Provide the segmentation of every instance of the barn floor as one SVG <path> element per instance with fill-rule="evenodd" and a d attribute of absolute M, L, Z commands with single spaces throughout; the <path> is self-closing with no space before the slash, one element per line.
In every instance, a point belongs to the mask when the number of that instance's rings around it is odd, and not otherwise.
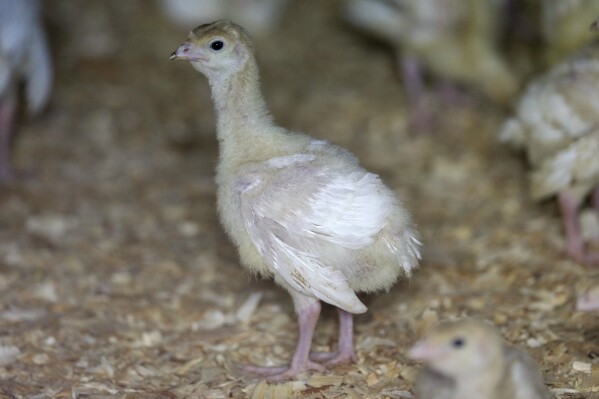
<path fill-rule="evenodd" d="M 47 11 L 56 71 L 56 86 L 50 106 L 40 119 L 20 122 L 13 162 L 23 178 L 0 190 L 0 398 L 125 398 L 129 399 L 222 398 L 412 398 L 411 387 L 418 366 L 406 358 L 407 349 L 435 321 L 454 316 L 471 316 L 493 320 L 509 342 L 526 348 L 540 364 L 549 386 L 562 398 L 590 398 L 599 388 L 599 366 L 592 365 L 599 350 L 599 317 L 574 312 L 574 297 L 597 273 L 565 258 L 559 217 L 554 202 L 535 204 L 528 199 L 524 159 L 496 142 L 496 133 L 505 112 L 472 95 L 450 105 L 431 95 L 432 108 L 438 110 L 433 133 L 408 134 L 406 104 L 390 50 L 352 31 L 338 19 L 339 1 L 297 0 L 277 31 L 256 42 L 265 96 L 278 123 L 339 144 L 354 152 L 368 169 L 379 173 L 410 209 L 423 237 L 425 251 L 420 270 L 387 293 L 363 298 L 370 311 L 355 318 L 358 363 L 273 386 L 237 372 L 235 363 L 282 364 L 288 361 L 295 343 L 297 328 L 289 295 L 269 281 L 256 280 L 240 268 L 236 252 L 220 227 L 216 216 L 213 174 L 218 152 L 208 83 L 187 64 L 170 62 L 168 56 L 188 34 L 170 24 L 148 1 L 87 1 L 54 0 Z M 336 316 L 331 309 L 324 310 L 313 345 L 320 351 L 335 346 Z"/>

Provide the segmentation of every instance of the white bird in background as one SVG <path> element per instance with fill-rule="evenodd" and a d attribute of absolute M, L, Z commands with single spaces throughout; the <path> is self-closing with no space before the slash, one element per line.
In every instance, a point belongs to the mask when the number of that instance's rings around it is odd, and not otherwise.
<path fill-rule="evenodd" d="M 526 151 L 531 168 L 531 194 L 534 199 L 541 200 L 557 195 L 562 215 L 567 244 L 566 248 L 569 255 L 579 262 L 589 265 L 598 264 L 599 254 L 585 251 L 585 244 L 581 235 L 578 217 L 579 208 L 589 194 L 593 205 L 599 218 L 599 111 L 599 43 L 594 43 L 557 65 L 546 74 L 534 80 L 527 86 L 516 107 L 515 115 L 505 122 L 500 132 L 500 139 Z"/>
<path fill-rule="evenodd" d="M 34 115 L 42 110 L 49 97 L 52 81 L 52 66 L 45 33 L 41 18 L 41 6 L 39 0 L 0 0 L 0 182 L 5 182 L 12 177 L 10 165 L 10 145 L 17 108 L 20 83 L 24 83 L 25 102 L 29 115 Z"/>
<path fill-rule="evenodd" d="M 218 207 L 222 223 L 238 249 L 242 263 L 253 272 L 271 278 L 287 290 L 292 297 L 298 318 L 299 337 L 295 353 L 289 367 L 265 368 L 250 366 L 245 370 L 269 376 L 270 380 L 289 379 L 307 370 L 324 370 L 323 366 L 315 361 L 324 361 L 332 365 L 354 360 L 352 313 L 364 313 L 367 309 L 355 292 L 373 292 L 390 288 L 400 275 L 409 275 L 418 262 L 420 244 L 407 212 L 378 176 L 364 170 L 350 153 L 330 143 L 275 126 L 260 92 L 258 69 L 251 41 L 242 28 L 227 20 L 197 27 L 186 41 L 172 54 L 171 59 L 187 60 L 209 79 L 217 115 L 217 135 L 220 147 L 220 157 L 217 169 Z M 312 337 L 321 309 L 321 300 L 338 308 L 340 321 L 338 350 L 329 354 L 309 355 Z"/>
<path fill-rule="evenodd" d="M 424 86 L 421 64 L 438 77 L 479 89 L 495 101 L 505 104 L 516 94 L 519 84 L 507 61 L 500 51 L 498 46 L 503 10 L 503 0 L 348 0 L 346 11 L 346 19 L 355 26 L 373 34 L 390 44 L 396 49 L 408 99 L 412 107 L 413 119 L 417 128 L 426 117 L 422 102 Z"/>
<path fill-rule="evenodd" d="M 278 21 L 289 0 L 160 0 L 161 6 L 171 20 L 183 28 L 190 29 L 200 24 L 207 23 L 221 19 L 227 19 L 236 21 L 242 25 L 253 35 L 261 35 L 271 30 Z"/>
<path fill-rule="evenodd" d="M 410 358 L 426 363 L 416 381 L 415 391 L 417 399 L 550 399 L 555 397 L 544 384 L 542 375 L 534 361 L 525 351 L 506 345 L 497 331 L 491 324 L 473 319 L 462 319 L 442 322 L 423 339 L 414 345 L 409 353 Z"/>

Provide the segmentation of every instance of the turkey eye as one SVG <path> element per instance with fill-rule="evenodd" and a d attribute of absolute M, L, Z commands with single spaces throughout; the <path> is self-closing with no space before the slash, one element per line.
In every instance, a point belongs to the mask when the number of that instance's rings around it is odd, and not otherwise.
<path fill-rule="evenodd" d="M 210 44 L 210 48 L 215 51 L 220 51 L 224 46 L 224 42 L 220 40 L 216 40 L 211 43 Z"/>
<path fill-rule="evenodd" d="M 457 348 L 462 348 L 465 344 L 465 340 L 462 338 L 455 338 L 451 343 L 452 347 Z"/>

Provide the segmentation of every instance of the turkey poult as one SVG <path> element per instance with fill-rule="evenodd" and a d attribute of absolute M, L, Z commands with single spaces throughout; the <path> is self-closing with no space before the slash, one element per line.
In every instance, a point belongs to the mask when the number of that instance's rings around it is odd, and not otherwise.
<path fill-rule="evenodd" d="M 422 64 L 438 77 L 475 87 L 497 102 L 506 103 L 517 93 L 518 82 L 507 62 L 499 50 L 498 45 L 503 0 L 348 0 L 346 16 L 350 23 L 375 35 L 389 43 L 397 49 L 404 82 L 409 100 L 418 110 L 423 84 L 419 65 Z"/>
<path fill-rule="evenodd" d="M 0 0 L 0 183 L 8 181 L 12 176 L 10 165 L 10 144 L 17 108 L 20 83 L 24 83 L 25 101 L 29 115 L 34 115 L 40 111 L 46 103 L 49 96 L 52 81 L 51 62 L 46 38 L 41 19 L 41 7 L 38 0 Z"/>
<path fill-rule="evenodd" d="M 542 376 L 532 358 L 523 351 L 505 344 L 495 328 L 486 322 L 470 319 L 462 319 L 442 322 L 423 339 L 414 345 L 409 353 L 410 358 L 426 363 L 416 380 L 415 393 L 417 399 L 550 399 L 555 397 L 544 384 Z"/>
<path fill-rule="evenodd" d="M 356 296 L 356 292 L 371 292 L 388 289 L 400 275 L 409 275 L 418 264 L 420 244 L 407 212 L 378 176 L 363 169 L 349 152 L 328 142 L 320 140 L 276 126 L 268 112 L 259 87 L 258 69 L 250 39 L 241 27 L 228 21 L 219 21 L 196 28 L 191 32 L 187 40 L 171 55 L 171 59 L 187 60 L 209 79 L 217 116 L 217 134 L 220 150 L 216 179 L 218 206 L 221 222 L 239 251 L 241 261 L 251 272 L 271 277 L 291 294 L 298 319 L 299 335 L 297 346 L 289 367 L 266 368 L 247 366 L 245 370 L 268 376 L 271 381 L 291 378 L 307 370 L 324 370 L 319 360 L 331 365 L 354 360 L 352 314 L 363 313 L 368 309 Z M 321 308 L 320 300 L 337 307 L 340 321 L 338 348 L 336 352 L 310 355 L 311 341 Z"/>
<path fill-rule="evenodd" d="M 579 262 L 586 264 L 598 264 L 599 254 L 587 251 L 580 230 L 578 215 L 579 208 L 589 194 L 599 217 L 599 111 L 599 42 L 586 47 L 528 85 L 517 105 L 515 115 L 505 123 L 500 132 L 500 139 L 526 151 L 532 169 L 531 178 L 531 194 L 534 199 L 540 200 L 557 195 L 562 214 L 567 243 L 566 248 L 569 255 Z"/>

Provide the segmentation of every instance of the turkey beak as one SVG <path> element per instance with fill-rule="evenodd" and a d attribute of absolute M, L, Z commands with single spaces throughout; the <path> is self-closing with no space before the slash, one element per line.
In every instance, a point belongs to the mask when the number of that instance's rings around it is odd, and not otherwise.
<path fill-rule="evenodd" d="M 429 361 L 437 358 L 443 354 L 443 350 L 438 347 L 437 346 L 426 341 L 419 341 L 409 351 L 408 355 L 411 359 L 419 361 Z"/>
<path fill-rule="evenodd" d="M 171 60 L 198 61 L 204 60 L 199 51 L 198 48 L 188 41 L 185 41 L 182 45 L 178 47 L 176 51 L 171 54 L 169 58 Z"/>

